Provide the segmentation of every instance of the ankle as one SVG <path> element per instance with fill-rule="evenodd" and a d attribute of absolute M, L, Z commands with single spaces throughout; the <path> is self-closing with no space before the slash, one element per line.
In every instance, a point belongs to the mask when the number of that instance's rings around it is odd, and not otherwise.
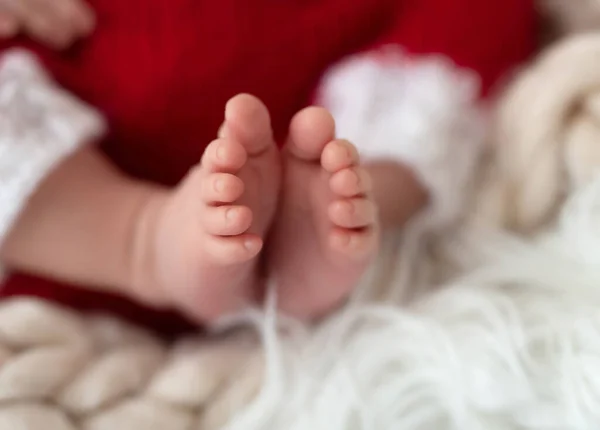
<path fill-rule="evenodd" d="M 369 163 L 365 167 L 371 176 L 373 184 L 373 195 L 379 210 L 382 227 L 387 228 L 395 228 L 404 226 L 410 219 L 418 213 L 428 204 L 429 196 L 426 189 L 408 166 L 391 161 Z"/>
<path fill-rule="evenodd" d="M 141 186 L 139 193 L 139 200 L 135 214 L 132 219 L 130 236 L 128 240 L 127 273 L 126 289 L 129 296 L 134 300 L 155 307 L 164 307 L 168 305 L 166 296 L 156 281 L 157 277 L 155 273 L 157 265 L 156 258 L 156 246 L 158 223 L 167 204 L 170 191 L 159 187 Z"/>

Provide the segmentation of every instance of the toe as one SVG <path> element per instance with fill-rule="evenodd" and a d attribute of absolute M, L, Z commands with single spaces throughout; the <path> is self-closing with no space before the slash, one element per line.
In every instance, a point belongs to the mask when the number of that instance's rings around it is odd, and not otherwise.
<path fill-rule="evenodd" d="M 219 207 L 208 207 L 204 212 L 201 222 L 206 232 L 212 235 L 221 236 L 233 236 L 242 234 L 250 228 L 252 221 L 252 212 L 247 206 L 221 206 Z"/>
<path fill-rule="evenodd" d="M 372 179 L 365 169 L 358 167 L 352 167 L 354 168 L 343 169 L 333 174 L 330 179 L 330 188 L 332 192 L 342 197 L 354 197 L 367 194 L 372 190 Z"/>
<path fill-rule="evenodd" d="M 292 120 L 290 127 L 289 137 L 286 149 L 295 157 L 308 161 L 313 161 L 318 162 L 326 145 L 334 139 L 335 133 L 335 123 L 333 118 L 327 110 L 319 107 L 309 107 L 298 113 Z"/>
<path fill-rule="evenodd" d="M 245 234 L 238 236 L 227 237 L 219 236 L 210 236 L 206 244 L 211 250 L 211 256 L 218 264 L 234 264 L 243 262 L 252 259 L 261 251 L 263 244 L 262 240 L 258 236 L 250 234 Z"/>
<path fill-rule="evenodd" d="M 241 94 L 231 99 L 227 104 L 225 110 L 225 121 L 220 131 L 221 136 L 234 138 L 240 142 L 250 155 L 257 155 L 262 153 L 274 145 L 270 117 L 268 110 L 264 104 L 256 97 L 246 94 Z"/>
<path fill-rule="evenodd" d="M 330 235 L 330 245 L 332 249 L 349 258 L 358 261 L 373 258 L 377 249 L 378 237 L 377 230 L 373 228 L 368 228 L 361 231 L 341 229 L 333 229 Z"/>
<path fill-rule="evenodd" d="M 364 228 L 375 223 L 377 218 L 377 212 L 375 204 L 369 200 L 364 198 L 356 198 L 354 199 L 344 199 L 335 201 L 331 203 L 328 210 L 330 219 L 333 224 L 339 227 L 349 229 L 355 229 Z"/>
<path fill-rule="evenodd" d="M 235 201 L 241 197 L 244 191 L 244 183 L 240 178 L 232 174 L 226 173 L 212 173 L 203 182 L 202 197 L 204 202 L 208 204 L 231 203 Z"/>
<path fill-rule="evenodd" d="M 335 173 L 347 168 L 357 165 L 359 162 L 359 155 L 354 145 L 345 140 L 335 140 L 328 143 L 322 151 L 321 160 L 322 167 L 329 173 Z"/>
<path fill-rule="evenodd" d="M 247 160 L 247 152 L 241 144 L 235 140 L 227 138 L 220 138 L 210 143 L 206 149 L 201 162 L 202 167 L 210 172 L 234 173 L 238 171 L 243 167 Z"/>

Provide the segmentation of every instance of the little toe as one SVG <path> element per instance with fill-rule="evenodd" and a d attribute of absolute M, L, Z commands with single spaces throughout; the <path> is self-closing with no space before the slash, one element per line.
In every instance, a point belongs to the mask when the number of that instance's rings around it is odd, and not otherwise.
<path fill-rule="evenodd" d="M 331 249 L 347 257 L 358 261 L 374 257 L 377 250 L 378 237 L 376 229 L 370 228 L 359 230 L 349 230 L 336 228 L 332 230 L 329 238 Z"/>
<path fill-rule="evenodd" d="M 354 197 L 364 195 L 370 192 L 372 188 L 372 181 L 371 177 L 365 169 L 358 167 L 354 167 L 352 168 L 342 169 L 331 176 L 329 185 L 332 192 L 342 197 Z"/>
<path fill-rule="evenodd" d="M 219 138 L 210 143 L 206 149 L 201 162 L 202 167 L 210 172 L 236 173 L 243 167 L 247 160 L 248 155 L 245 149 L 238 141 L 227 138 Z"/>
<path fill-rule="evenodd" d="M 226 173 L 212 173 L 203 182 L 202 198 L 205 203 L 213 205 L 223 203 L 232 203 L 241 197 L 244 191 L 244 183 L 240 178 L 232 174 Z"/>
<path fill-rule="evenodd" d="M 318 107 L 310 107 L 301 111 L 292 119 L 290 127 L 289 136 L 286 148 L 292 155 L 306 161 L 313 161 L 318 162 L 325 147 L 335 136 L 335 122 L 332 116 L 326 109 Z"/>
<path fill-rule="evenodd" d="M 245 232 L 250 228 L 252 221 L 252 212 L 247 206 L 221 206 L 219 207 L 208 207 L 204 213 L 201 221 L 205 231 L 209 234 L 219 236 L 234 236 L 239 235 Z"/>
<path fill-rule="evenodd" d="M 224 137 L 231 137 L 239 141 L 251 156 L 259 155 L 274 145 L 270 116 L 267 107 L 257 98 L 248 94 L 241 94 L 230 99 L 226 105 L 225 112 L 225 121 L 220 131 L 220 135 Z"/>
<path fill-rule="evenodd" d="M 324 169 L 325 170 L 330 173 L 335 173 L 347 168 L 357 165 L 359 162 L 359 157 L 358 152 L 354 145 L 345 140 L 333 140 L 326 145 L 322 152 L 321 159 L 321 164 Z"/>
<path fill-rule="evenodd" d="M 328 211 L 331 222 L 338 227 L 349 229 L 355 229 L 364 228 L 375 223 L 377 218 L 377 212 L 375 204 L 366 198 L 356 198 L 354 199 L 344 199 L 335 201 L 330 204 Z"/>
<path fill-rule="evenodd" d="M 206 243 L 209 250 L 210 254 L 217 263 L 224 264 L 234 264 L 243 262 L 254 258 L 261 251 L 263 244 L 262 239 L 255 235 L 246 233 L 238 236 L 210 236 Z"/>

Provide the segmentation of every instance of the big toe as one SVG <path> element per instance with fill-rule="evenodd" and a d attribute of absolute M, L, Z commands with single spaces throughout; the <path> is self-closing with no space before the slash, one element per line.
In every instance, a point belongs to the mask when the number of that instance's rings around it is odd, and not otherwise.
<path fill-rule="evenodd" d="M 221 137 L 232 137 L 239 141 L 245 148 L 249 155 L 256 155 L 265 151 L 274 144 L 270 116 L 267 107 L 257 98 L 248 94 L 241 94 L 230 99 L 226 105 L 225 112 L 225 121 L 220 131 Z"/>
<path fill-rule="evenodd" d="M 292 120 L 290 126 L 290 130 L 287 145 L 287 149 L 291 155 L 306 161 L 319 161 L 322 153 L 327 144 L 335 138 L 335 122 L 332 116 L 326 109 L 318 107 L 309 107 L 299 112 Z"/>

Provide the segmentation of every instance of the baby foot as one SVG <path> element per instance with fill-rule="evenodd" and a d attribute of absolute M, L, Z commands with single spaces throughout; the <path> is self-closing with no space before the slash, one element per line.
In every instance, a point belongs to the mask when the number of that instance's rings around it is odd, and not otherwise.
<path fill-rule="evenodd" d="M 193 318 L 202 322 L 213 320 L 226 313 L 238 310 L 252 300 L 259 277 L 257 261 L 263 244 L 263 238 L 272 220 L 276 206 L 280 177 L 280 165 L 271 130 L 269 114 L 263 104 L 252 96 L 242 95 L 234 98 L 227 104 L 224 124 L 220 132 L 220 137 L 208 146 L 200 164 L 191 171 L 175 192 L 168 196 L 157 212 L 151 245 L 153 259 L 148 267 L 152 276 L 152 282 L 160 303 L 166 296 L 170 303 Z"/>
<path fill-rule="evenodd" d="M 292 121 L 288 143 L 284 151 L 282 200 L 270 243 L 268 263 L 278 286 L 279 302 L 283 311 L 300 318 L 318 317 L 340 304 L 351 292 L 375 255 L 378 248 L 378 222 L 376 206 L 368 196 L 370 189 L 370 176 L 359 165 L 357 152 L 354 146 L 345 140 L 334 140 L 335 127 L 333 119 L 325 109 L 308 108 L 297 115 Z"/>

